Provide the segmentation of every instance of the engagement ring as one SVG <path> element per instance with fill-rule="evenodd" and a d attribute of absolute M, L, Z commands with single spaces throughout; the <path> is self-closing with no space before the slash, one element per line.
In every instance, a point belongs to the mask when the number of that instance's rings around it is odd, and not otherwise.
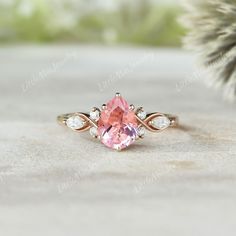
<path fill-rule="evenodd" d="M 148 113 L 141 107 L 135 109 L 134 105 L 128 105 L 127 101 L 118 93 L 116 93 L 115 97 L 106 104 L 102 105 L 101 109 L 94 107 L 89 114 L 87 113 L 79 112 L 64 114 L 57 117 L 58 122 L 77 132 L 90 131 L 91 136 L 98 139 L 106 146 L 112 149 L 121 150 L 126 148 L 132 144 L 137 140 L 144 137 L 146 130 L 153 132 L 159 132 L 171 127 L 176 127 L 178 124 L 178 117 L 173 115 L 158 112 Z"/>

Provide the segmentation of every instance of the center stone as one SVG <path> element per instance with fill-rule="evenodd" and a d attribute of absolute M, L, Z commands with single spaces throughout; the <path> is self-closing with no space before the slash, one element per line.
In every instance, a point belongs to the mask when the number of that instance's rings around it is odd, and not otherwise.
<path fill-rule="evenodd" d="M 138 123 L 135 115 L 134 111 L 130 110 L 127 101 L 123 99 L 120 95 L 118 95 L 108 102 L 105 109 L 102 110 L 100 118 L 98 124 L 98 133 L 100 137 L 101 142 L 108 147 L 114 149 L 119 150 L 123 149 L 127 147 L 134 142 L 137 136 Z"/>

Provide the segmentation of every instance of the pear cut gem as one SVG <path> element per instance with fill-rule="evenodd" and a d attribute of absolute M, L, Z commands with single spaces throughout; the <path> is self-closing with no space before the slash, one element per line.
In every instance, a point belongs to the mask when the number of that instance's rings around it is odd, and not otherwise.
<path fill-rule="evenodd" d="M 130 110 L 127 101 L 125 100 L 120 96 L 116 96 L 106 104 L 106 109 L 102 110 L 100 118 L 98 122 L 98 134 L 102 143 L 108 147 L 113 149 L 120 150 L 125 148 L 132 144 L 135 140 L 137 136 L 138 124 L 134 111 Z"/>

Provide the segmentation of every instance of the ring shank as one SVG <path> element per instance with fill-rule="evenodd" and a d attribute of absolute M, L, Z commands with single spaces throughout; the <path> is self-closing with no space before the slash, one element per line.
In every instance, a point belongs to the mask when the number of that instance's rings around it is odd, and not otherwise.
<path fill-rule="evenodd" d="M 75 115 L 78 113 L 66 113 L 68 114 L 64 114 L 57 116 L 57 120 L 59 124 L 64 125 L 66 125 L 66 120 L 70 117 Z"/>
<path fill-rule="evenodd" d="M 173 127 L 177 127 L 179 124 L 179 120 L 178 116 L 173 115 L 169 114 L 162 114 L 165 115 L 167 118 L 168 116 L 168 118 L 170 121 L 170 126 Z"/>

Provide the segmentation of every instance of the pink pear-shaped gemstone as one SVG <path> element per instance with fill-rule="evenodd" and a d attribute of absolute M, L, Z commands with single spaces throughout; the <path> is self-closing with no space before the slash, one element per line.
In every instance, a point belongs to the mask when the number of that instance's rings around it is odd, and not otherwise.
<path fill-rule="evenodd" d="M 107 103 L 106 108 L 101 112 L 101 116 L 98 123 L 98 133 L 100 137 L 101 142 L 105 145 L 110 148 L 119 150 L 123 149 L 127 147 L 134 142 L 137 136 L 138 123 L 135 115 L 134 111 L 130 110 L 127 101 L 120 96 L 115 96 L 112 100 Z"/>

